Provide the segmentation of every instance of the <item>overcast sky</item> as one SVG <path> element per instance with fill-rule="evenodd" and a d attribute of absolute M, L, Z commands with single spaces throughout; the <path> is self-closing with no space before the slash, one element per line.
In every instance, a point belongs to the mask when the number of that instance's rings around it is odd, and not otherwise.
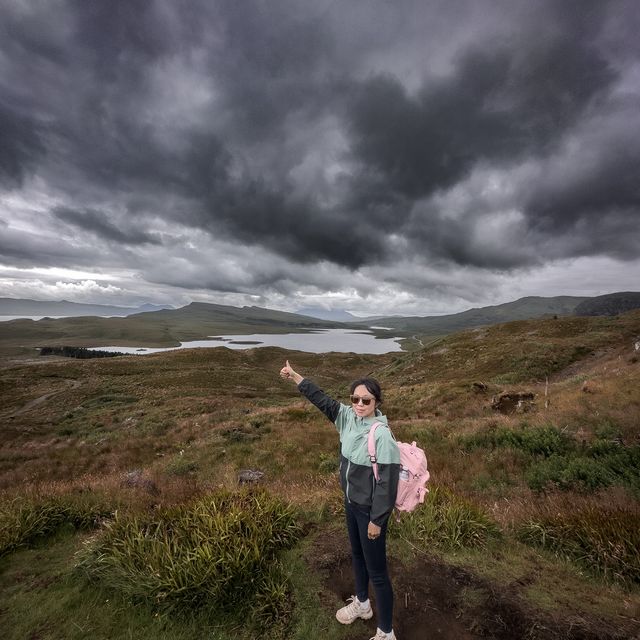
<path fill-rule="evenodd" d="M 527 295 L 592 295 L 640 288 L 640 13 L 637 0 L 227 0 L 1 0 L 0 5 L 0 296 L 130 305 L 146 302 L 185 304 L 193 300 L 294 310 L 311 306 L 345 309 L 357 314 L 434 314 L 509 301 Z"/>

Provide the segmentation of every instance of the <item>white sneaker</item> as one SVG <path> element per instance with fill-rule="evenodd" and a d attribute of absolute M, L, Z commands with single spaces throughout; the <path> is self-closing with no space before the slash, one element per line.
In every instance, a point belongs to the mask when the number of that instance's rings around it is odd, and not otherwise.
<path fill-rule="evenodd" d="M 377 628 L 377 631 L 375 636 L 370 639 L 371 640 L 397 640 L 393 630 L 391 632 L 387 633 L 383 632 L 381 629 Z"/>
<path fill-rule="evenodd" d="M 351 596 L 348 600 L 349 604 L 343 607 L 336 612 L 336 619 L 343 624 L 350 624 L 359 618 L 365 619 L 369 619 L 373 616 L 373 612 L 371 608 L 370 602 L 365 606 L 358 600 L 356 596 Z"/>

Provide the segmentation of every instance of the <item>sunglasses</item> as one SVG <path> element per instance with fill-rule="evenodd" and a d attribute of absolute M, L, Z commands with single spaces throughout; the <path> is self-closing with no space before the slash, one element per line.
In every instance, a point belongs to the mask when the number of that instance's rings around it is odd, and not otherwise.
<path fill-rule="evenodd" d="M 375 400 L 374 398 L 363 398 L 355 395 L 351 395 L 353 396 L 350 396 L 351 402 L 356 405 L 360 403 L 361 401 L 364 406 L 369 406 L 371 402 Z"/>

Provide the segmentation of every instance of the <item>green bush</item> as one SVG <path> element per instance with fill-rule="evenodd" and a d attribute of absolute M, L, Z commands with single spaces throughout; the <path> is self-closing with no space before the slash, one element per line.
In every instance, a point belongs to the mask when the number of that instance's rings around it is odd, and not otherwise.
<path fill-rule="evenodd" d="M 605 418 L 596 425 L 594 429 L 594 433 L 599 440 L 612 440 L 620 437 L 620 430 L 617 424 L 609 418 Z"/>
<path fill-rule="evenodd" d="M 565 453 L 575 448 L 575 442 L 571 437 L 552 426 L 530 428 L 525 426 L 518 430 L 505 428 L 492 429 L 461 438 L 461 445 L 467 449 L 507 447 L 523 451 L 529 454 L 547 457 L 557 454 Z"/>
<path fill-rule="evenodd" d="M 620 452 L 621 446 L 619 442 L 605 439 L 598 439 L 589 444 L 584 450 L 585 454 L 594 458 L 600 458 Z"/>
<path fill-rule="evenodd" d="M 640 583 L 640 513 L 621 510 L 603 511 L 592 507 L 573 513 L 560 513 L 532 519 L 520 526 L 517 532 L 518 538 L 523 542 L 550 550 L 559 556 L 579 563 L 592 571 L 620 581 Z"/>
<path fill-rule="evenodd" d="M 301 408 L 293 407 L 285 410 L 284 414 L 289 420 L 296 421 L 301 421 L 306 422 L 310 415 L 306 408 Z"/>
<path fill-rule="evenodd" d="M 321 453 L 318 459 L 317 467 L 319 472 L 325 474 L 334 473 L 338 471 L 339 467 L 339 462 L 335 453 L 329 454 L 325 453 Z"/>
<path fill-rule="evenodd" d="M 599 437 L 587 446 L 579 447 L 573 438 L 552 426 L 531 428 L 524 425 L 521 429 L 495 428 L 459 438 L 461 446 L 467 450 L 479 448 L 511 448 L 531 456 L 525 476 L 526 482 L 532 490 L 541 491 L 551 486 L 565 490 L 593 491 L 613 485 L 623 485 L 640 494 L 640 446 L 625 447 L 618 440 Z M 610 428 L 600 434 L 609 437 Z"/>
<path fill-rule="evenodd" d="M 19 497 L 0 504 L 0 557 L 12 552 L 18 548 L 25 546 L 54 533 L 62 526 L 67 524 L 79 529 L 89 529 L 97 526 L 102 519 L 111 515 L 109 507 L 93 494 L 84 494 L 49 498 L 40 500 Z"/>
<path fill-rule="evenodd" d="M 562 489 L 572 489 L 593 491 L 613 484 L 614 478 L 602 464 L 595 460 L 586 457 L 568 458 L 561 456 L 554 456 L 533 466 L 525 473 L 525 478 L 530 488 L 536 491 L 541 491 L 550 486 L 555 486 Z"/>
<path fill-rule="evenodd" d="M 178 456 L 169 463 L 166 468 L 167 473 L 176 476 L 183 476 L 188 475 L 198 470 L 199 466 L 197 462 L 188 459 L 182 456 Z"/>
<path fill-rule="evenodd" d="M 611 442 L 608 451 L 592 451 L 591 455 L 602 464 L 605 465 L 608 470 L 616 479 L 636 492 L 640 492 L 640 446 L 627 447 Z"/>
<path fill-rule="evenodd" d="M 284 573 L 276 560 L 276 552 L 295 543 L 301 532 L 291 508 L 264 492 L 244 493 L 219 492 L 192 504 L 159 511 L 152 517 L 119 514 L 107 527 L 102 534 L 82 551 L 78 559 L 78 569 L 133 601 L 148 604 L 160 612 L 181 615 L 201 609 L 244 616 L 260 623 L 282 621 L 288 610 L 288 587 Z"/>
<path fill-rule="evenodd" d="M 626 447 L 619 444 L 603 441 L 596 441 L 585 450 L 585 455 L 553 456 L 532 466 L 525 475 L 526 480 L 531 489 L 538 491 L 543 490 L 549 486 L 555 486 L 561 489 L 573 489 L 585 491 L 593 491 L 613 485 L 626 486 L 636 493 L 640 492 L 640 446 Z"/>
<path fill-rule="evenodd" d="M 418 546 L 429 548 L 437 547 L 447 549 L 474 547 L 483 547 L 492 538 L 497 536 L 499 532 L 497 525 L 481 508 L 441 487 L 436 487 L 431 489 L 424 503 L 411 513 L 400 515 L 400 522 L 395 522 L 393 515 L 390 521 L 390 535 L 400 537 Z"/>

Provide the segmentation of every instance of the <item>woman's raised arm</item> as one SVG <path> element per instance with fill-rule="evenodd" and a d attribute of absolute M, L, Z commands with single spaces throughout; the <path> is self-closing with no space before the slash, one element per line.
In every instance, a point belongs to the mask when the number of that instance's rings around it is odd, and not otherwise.
<path fill-rule="evenodd" d="M 294 371 L 287 360 L 285 365 L 280 372 L 280 376 L 284 379 L 293 381 L 298 387 L 299 391 L 327 417 L 330 421 L 335 423 L 340 411 L 340 403 L 326 394 L 308 379 L 306 379 L 298 373 Z"/>

